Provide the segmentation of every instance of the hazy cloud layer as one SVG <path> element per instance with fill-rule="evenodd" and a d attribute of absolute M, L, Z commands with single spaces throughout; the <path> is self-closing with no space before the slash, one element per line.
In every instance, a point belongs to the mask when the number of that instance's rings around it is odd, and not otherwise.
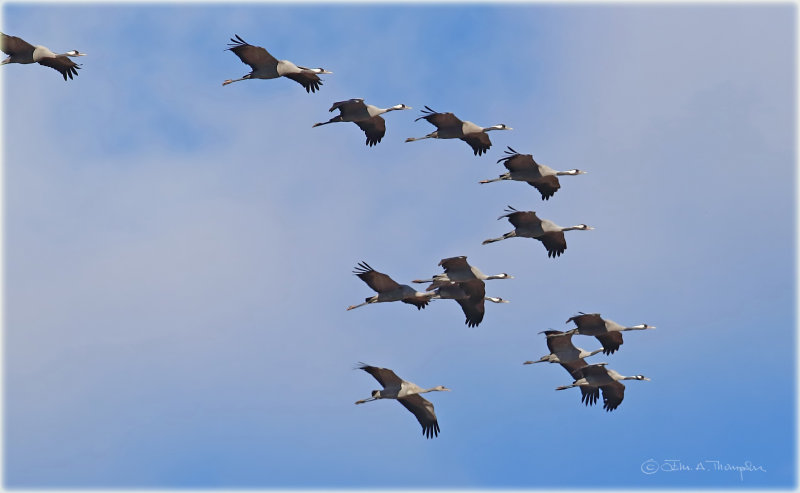
<path fill-rule="evenodd" d="M 524 5 L 458 6 L 102 5 L 6 5 L 4 31 L 62 52 L 74 48 L 89 53 L 76 80 L 66 83 L 43 66 L 4 66 L 6 482 L 15 487 L 514 487 L 787 486 L 794 479 L 790 401 L 794 289 L 794 20 L 792 7 Z M 601 312 L 623 324 L 651 323 L 658 330 L 627 333 L 621 352 L 599 359 L 625 374 L 644 373 L 654 381 L 629 383 L 625 402 L 614 414 L 580 405 L 578 393 L 552 390 L 572 379 L 557 365 L 520 365 L 547 352 L 539 330 L 559 328 L 578 311 Z M 436 273 L 439 259 L 464 254 L 485 272 L 511 272 L 515 280 L 489 282 L 487 293 L 512 300 L 508 305 L 490 305 L 481 327 L 468 329 L 455 302 L 435 302 L 422 311 L 397 303 L 344 310 L 373 293 L 350 270 L 362 259 L 401 282 Z M 354 407 L 378 382 L 353 368 L 357 361 L 388 367 L 423 386 L 448 385 L 454 392 L 432 395 L 443 433 L 427 442 L 409 412 L 391 401 Z M 233 33 L 298 63 L 332 69 L 319 93 L 310 95 L 290 80 L 220 83 L 250 70 L 224 47 Z M 596 231 L 567 233 L 569 250 L 554 261 L 535 240 L 513 239 L 483 247 L 479 242 L 512 229 L 496 219 L 508 204 L 565 225 L 589 223 Z M 556 169 L 584 168 L 588 175 L 562 178 L 562 189 L 547 203 L 532 188 L 520 183 L 477 184 L 506 170 L 496 161 L 508 145 Z M 506 122 L 514 131 L 490 133 L 494 145 L 487 156 L 476 158 L 462 141 L 402 141 L 434 130 L 426 121 L 414 121 L 424 104 L 486 126 Z M 415 110 L 386 114 L 388 134 L 376 148 L 366 148 L 363 134 L 352 124 L 310 127 L 331 117 L 329 104 L 354 96 L 383 107 L 405 102 Z M 770 473 L 746 475 L 644 476 L 639 465 L 650 458 L 757 462 Z M 582 475 L 553 473 L 576 461 L 575 446 L 614 454 L 584 467 Z M 590 350 L 597 341 L 583 337 L 575 342 Z M 388 470 L 407 471 L 387 483 Z"/>

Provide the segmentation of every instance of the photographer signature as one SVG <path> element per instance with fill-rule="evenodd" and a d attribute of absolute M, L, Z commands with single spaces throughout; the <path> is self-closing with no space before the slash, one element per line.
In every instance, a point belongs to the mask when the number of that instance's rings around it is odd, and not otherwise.
<path fill-rule="evenodd" d="M 741 481 L 743 481 L 745 472 L 767 472 L 763 466 L 755 465 L 750 461 L 746 461 L 740 465 L 727 463 L 717 460 L 701 460 L 693 465 L 685 463 L 677 459 L 668 459 L 660 461 L 651 458 L 643 462 L 640 468 L 642 472 L 647 475 L 651 475 L 660 472 L 678 472 L 697 471 L 729 472 L 738 473 Z"/>

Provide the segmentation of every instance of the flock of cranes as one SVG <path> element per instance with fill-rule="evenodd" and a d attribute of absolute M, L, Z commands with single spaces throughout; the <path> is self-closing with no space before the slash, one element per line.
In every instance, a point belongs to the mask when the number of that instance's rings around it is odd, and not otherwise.
<path fill-rule="evenodd" d="M 623 344 L 622 331 L 651 329 L 656 327 L 645 324 L 628 327 L 623 326 L 609 319 L 603 319 L 600 314 L 581 314 L 569 318 L 566 323 L 574 322 L 576 327 L 566 332 L 551 329 L 540 332 L 546 335 L 546 343 L 550 353 L 535 361 L 526 361 L 522 364 L 533 364 L 543 362 L 558 363 L 566 370 L 574 380 L 571 385 L 559 386 L 555 390 L 563 390 L 574 387 L 579 387 L 581 391 L 581 401 L 588 406 L 596 403 L 601 390 L 603 395 L 603 408 L 607 411 L 612 411 L 618 407 L 623 400 L 625 387 L 619 380 L 650 380 L 643 375 L 623 376 L 614 370 L 606 368 L 607 363 L 588 364 L 584 359 L 602 352 L 607 355 L 614 353 Z M 601 348 L 589 351 L 576 346 L 571 342 L 574 334 L 593 336 L 602 344 Z"/>
<path fill-rule="evenodd" d="M 575 328 L 565 332 L 554 330 L 543 331 L 550 353 L 526 364 L 545 362 L 561 364 L 573 379 L 573 384 L 558 386 L 556 390 L 579 387 L 582 401 L 587 405 L 596 404 L 602 391 L 604 410 L 615 410 L 623 400 L 625 387 L 620 380 L 650 380 L 642 375 L 624 376 L 606 367 L 607 363 L 588 364 L 585 359 L 598 353 L 613 354 L 623 344 L 622 331 L 651 329 L 647 324 L 626 327 L 596 314 L 579 313 L 566 321 L 575 323 Z M 433 300 L 454 300 L 461 306 L 467 327 L 477 327 L 485 317 L 485 302 L 509 303 L 502 298 L 486 296 L 485 280 L 514 279 L 509 273 L 486 275 L 467 262 L 466 255 L 442 259 L 438 264 L 445 271 L 425 279 L 415 279 L 411 283 L 430 283 L 424 292 L 400 283 L 364 262 L 358 264 L 353 273 L 377 293 L 361 303 L 347 307 L 347 311 L 371 304 L 400 301 L 422 310 Z M 287 78 L 299 83 L 309 94 L 318 91 L 323 82 L 319 75 L 333 73 L 322 68 L 307 68 L 286 60 L 278 60 L 263 47 L 251 45 L 236 34 L 226 48 L 251 68 L 251 72 L 237 79 L 224 80 L 223 87 L 242 80 Z M 420 395 L 427 392 L 451 390 L 443 386 L 424 389 L 400 378 L 391 370 L 361 363 L 358 368 L 370 374 L 383 386 L 383 390 L 374 390 L 369 398 L 358 400 L 356 404 L 382 399 L 395 399 L 415 415 L 421 426 L 423 435 L 428 438 L 437 437 L 440 429 L 432 404 Z M 515 229 L 499 237 L 483 240 L 484 245 L 515 237 L 536 239 L 543 244 L 550 258 L 560 257 L 567 248 L 565 231 L 594 229 L 586 224 L 564 227 L 537 216 L 536 211 L 521 211 L 509 206 L 498 219 L 506 218 Z M 460 139 L 470 146 L 475 156 L 485 155 L 492 146 L 488 131 L 513 129 L 505 124 L 483 127 L 457 117 L 452 113 L 442 113 L 425 106 L 417 120 L 423 119 L 437 128 L 423 137 L 409 137 L 406 142 L 428 139 Z M 558 171 L 536 162 L 530 154 L 520 154 L 509 146 L 506 155 L 498 160 L 508 171 L 497 178 L 482 180 L 481 184 L 507 180 L 524 182 L 537 189 L 543 200 L 549 200 L 561 187 L 559 177 L 586 174 L 581 170 Z M 18 37 L 0 33 L 0 49 L 9 56 L 2 63 L 38 64 L 58 70 L 65 80 L 74 78 L 80 66 L 70 58 L 87 55 L 76 50 L 56 54 L 44 46 L 32 45 Z M 353 122 L 365 133 L 367 146 L 372 147 L 381 142 L 386 132 L 386 123 L 382 115 L 392 111 L 413 109 L 404 104 L 383 108 L 365 103 L 364 99 L 356 98 L 333 103 L 328 112 L 338 110 L 339 114 L 324 122 L 314 123 L 314 127 L 340 122 Z M 577 334 L 596 337 L 603 347 L 589 352 L 573 345 L 572 336 Z"/>
<path fill-rule="evenodd" d="M 498 297 L 486 297 L 484 280 L 495 279 L 512 279 L 513 277 L 506 273 L 489 276 L 484 275 L 480 270 L 468 264 L 465 256 L 442 259 L 439 264 L 446 273 L 434 275 L 430 280 L 414 280 L 413 283 L 431 283 L 423 293 L 406 284 L 399 284 L 386 274 L 376 271 L 365 262 L 360 262 L 353 273 L 366 283 L 377 295 L 366 298 L 365 302 L 347 307 L 348 311 L 368 304 L 399 301 L 416 306 L 418 310 L 425 308 L 431 299 L 451 299 L 457 301 L 465 315 L 465 324 L 471 327 L 479 326 L 484 316 L 484 301 L 496 303 L 508 303 L 508 301 Z"/>

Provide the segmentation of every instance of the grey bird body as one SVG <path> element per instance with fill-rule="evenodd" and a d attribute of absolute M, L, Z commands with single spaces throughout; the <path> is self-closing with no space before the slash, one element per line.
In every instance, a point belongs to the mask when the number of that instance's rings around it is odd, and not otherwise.
<path fill-rule="evenodd" d="M 584 358 L 594 355 L 602 350 L 587 351 L 573 345 L 571 341 L 572 334 L 554 330 L 548 330 L 540 332 L 546 334 L 546 341 L 550 354 L 543 356 L 539 360 L 531 361 L 524 361 L 524 365 L 546 362 L 560 364 L 570 375 L 575 380 L 582 378 L 580 370 L 588 365 Z M 594 404 L 599 396 L 598 390 L 587 386 L 580 386 L 582 402 Z"/>
<path fill-rule="evenodd" d="M 294 80 L 303 86 L 307 92 L 315 92 L 323 82 L 317 74 L 328 74 L 333 73 L 321 68 L 310 68 L 299 66 L 288 60 L 278 60 L 262 47 L 251 45 L 243 40 L 239 35 L 235 35 L 227 49 L 237 55 L 242 62 L 250 66 L 253 71 L 239 79 L 229 79 L 223 82 L 223 86 L 238 81 L 252 79 L 272 79 L 284 77 Z"/>
<path fill-rule="evenodd" d="M 418 309 L 422 309 L 428 304 L 430 299 L 435 293 L 429 292 L 425 293 L 419 292 L 407 285 L 398 283 L 385 274 L 374 270 L 364 262 L 360 262 L 353 272 L 378 294 L 371 297 L 366 298 L 365 302 L 357 305 L 352 305 L 347 308 L 348 311 L 368 304 L 399 301 L 416 306 Z"/>
<path fill-rule="evenodd" d="M 422 115 L 414 121 L 424 119 L 438 128 L 437 130 L 423 137 L 415 138 L 407 138 L 405 142 L 410 142 L 429 138 L 444 139 L 460 139 L 466 142 L 473 150 L 475 155 L 481 155 L 489 150 L 492 144 L 486 132 L 494 130 L 513 130 L 504 124 L 500 124 L 488 127 L 481 127 L 469 121 L 463 121 L 458 118 L 452 113 L 440 113 L 433 110 L 426 105 Z"/>
<path fill-rule="evenodd" d="M 542 331 L 546 336 L 547 344 L 550 354 L 543 356 L 538 360 L 534 361 L 527 361 L 523 364 L 529 364 L 541 362 L 559 363 L 564 364 L 580 360 L 591 356 L 603 351 L 602 348 L 591 351 L 587 351 L 574 345 L 571 340 L 573 334 L 569 332 L 565 332 L 554 330 Z M 572 371 L 569 367 L 568 371 Z"/>
<path fill-rule="evenodd" d="M 655 327 L 647 324 L 643 324 L 627 327 L 617 323 L 612 320 L 602 318 L 599 313 L 587 314 L 579 311 L 580 314 L 569 318 L 566 323 L 575 322 L 576 328 L 567 332 L 596 337 L 600 341 L 604 349 L 604 354 L 611 354 L 618 350 L 623 343 L 622 331 L 655 329 Z"/>
<path fill-rule="evenodd" d="M 366 136 L 366 145 L 371 146 L 375 145 L 381 141 L 386 132 L 385 121 L 381 115 L 391 111 L 410 109 L 412 108 L 404 104 L 400 104 L 387 108 L 380 108 L 373 105 L 365 104 L 363 99 L 358 98 L 345 101 L 335 102 L 328 111 L 332 112 L 338 109 L 340 114 L 332 118 L 326 122 L 315 123 L 312 127 L 316 127 L 332 123 L 341 122 L 352 122 L 357 124 L 364 132 Z"/>
<path fill-rule="evenodd" d="M 532 238 L 541 241 L 548 252 L 548 257 L 554 258 L 563 254 L 567 247 L 564 232 L 572 230 L 591 230 L 595 228 L 584 224 L 568 227 L 561 227 L 551 221 L 539 218 L 534 211 L 518 211 L 509 205 L 504 214 L 497 219 L 507 218 L 516 229 L 500 237 L 484 240 L 481 244 L 487 244 L 514 237 Z"/>
<path fill-rule="evenodd" d="M 549 200 L 560 188 L 559 176 L 574 176 L 587 173 L 577 169 L 562 171 L 557 171 L 547 166 L 537 163 L 530 154 L 520 154 L 508 146 L 507 155 L 499 160 L 509 171 L 495 179 L 480 180 L 482 184 L 506 180 L 520 181 L 525 182 L 534 187 L 539 191 L 543 200 Z"/>
<path fill-rule="evenodd" d="M 465 316 L 465 324 L 471 327 L 477 327 L 482 321 L 485 314 L 485 301 L 489 301 L 497 304 L 504 303 L 508 303 L 508 301 L 498 297 L 492 297 L 486 296 L 484 282 L 479 279 L 474 279 L 470 280 L 458 282 L 436 280 L 427 288 L 426 292 L 433 290 L 435 294 L 431 299 L 451 299 L 456 301 L 460 305 Z"/>
<path fill-rule="evenodd" d="M 477 279 L 481 281 L 499 279 L 513 279 L 513 276 L 506 273 L 487 275 L 482 272 L 476 267 L 469 264 L 466 256 L 460 256 L 442 259 L 438 265 L 442 267 L 445 273 L 440 274 L 436 274 L 429 279 L 421 279 L 413 280 L 414 283 L 425 283 L 437 281 L 451 281 L 455 282 L 468 281 Z M 434 289 L 430 286 L 427 290 Z"/>
<path fill-rule="evenodd" d="M 415 415 L 422 428 L 422 434 L 428 438 L 437 437 L 440 429 L 433 405 L 419 394 L 437 391 L 449 391 L 451 390 L 441 385 L 427 389 L 424 389 L 413 383 L 404 380 L 397 376 L 392 370 L 385 368 L 379 368 L 361 363 L 358 368 L 370 374 L 383 386 L 383 390 L 374 390 L 369 398 L 356 401 L 355 405 L 381 399 L 395 399 Z"/>
<path fill-rule="evenodd" d="M 578 370 L 579 376 L 572 384 L 564 386 L 557 387 L 556 390 L 563 390 L 574 387 L 580 387 L 582 390 L 582 401 L 587 405 L 592 405 L 597 401 L 599 392 L 602 391 L 603 397 L 603 408 L 607 411 L 612 411 L 618 407 L 624 398 L 624 394 L 625 386 L 619 381 L 624 380 L 640 380 L 649 381 L 650 379 L 642 375 L 624 376 L 613 370 L 606 368 L 607 363 L 600 363 L 592 365 L 588 365 Z M 583 392 L 587 388 L 587 392 Z"/>
<path fill-rule="evenodd" d="M 0 50 L 9 56 L 0 63 L 3 65 L 12 63 L 27 64 L 35 63 L 52 68 L 61 73 L 65 81 L 72 78 L 77 75 L 77 70 L 80 69 L 80 65 L 71 60 L 69 57 L 85 56 L 87 54 L 74 50 L 59 54 L 53 52 L 45 46 L 37 45 L 34 46 L 18 37 L 0 33 Z"/>

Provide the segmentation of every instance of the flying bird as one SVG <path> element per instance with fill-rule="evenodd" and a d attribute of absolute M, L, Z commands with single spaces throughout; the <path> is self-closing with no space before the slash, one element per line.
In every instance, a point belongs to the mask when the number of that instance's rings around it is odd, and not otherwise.
<path fill-rule="evenodd" d="M 46 47 L 39 45 L 32 45 L 18 37 L 0 33 L 0 50 L 9 56 L 0 63 L 2 65 L 13 63 L 28 64 L 35 63 L 52 68 L 61 73 L 65 81 L 72 78 L 77 75 L 77 70 L 82 67 L 69 58 L 87 55 L 76 50 L 72 50 L 61 54 L 57 54 L 53 52 Z"/>
<path fill-rule="evenodd" d="M 613 370 L 605 367 L 608 363 L 597 363 L 599 364 L 588 365 L 580 369 L 580 378 L 576 378 L 572 384 L 564 386 L 557 387 L 556 390 L 564 390 L 573 387 L 587 388 L 593 395 L 593 400 L 584 400 L 582 395 L 582 401 L 587 405 L 593 405 L 597 399 L 599 391 L 602 391 L 603 399 L 603 408 L 607 411 L 612 411 L 620 405 L 624 398 L 624 393 L 625 387 L 619 380 L 640 380 L 649 381 L 650 379 L 642 375 L 624 376 Z"/>
<path fill-rule="evenodd" d="M 476 267 L 469 264 L 466 256 L 459 256 L 442 259 L 438 265 L 444 269 L 444 274 L 436 274 L 430 279 L 419 279 L 411 281 L 414 283 L 425 283 L 439 281 L 452 281 L 457 282 L 477 279 L 483 281 L 497 279 L 513 279 L 513 276 L 506 273 L 491 275 L 485 275 Z M 429 287 L 428 291 L 435 288 Z"/>
<path fill-rule="evenodd" d="M 518 211 L 509 205 L 504 214 L 497 219 L 506 218 L 516 228 L 512 231 L 505 234 L 501 237 L 484 240 L 483 245 L 515 237 L 533 238 L 541 241 L 547 250 L 548 256 L 554 258 L 561 255 L 567 248 L 564 232 L 572 230 L 591 230 L 595 228 L 584 224 L 568 227 L 561 227 L 548 220 L 538 218 L 534 211 Z"/>
<path fill-rule="evenodd" d="M 405 303 L 414 305 L 419 309 L 423 308 L 428 304 L 430 299 L 436 293 L 430 292 L 425 293 L 418 292 L 410 286 L 403 284 L 399 284 L 386 274 L 376 271 L 365 262 L 360 262 L 353 272 L 378 294 L 371 297 L 366 298 L 365 302 L 357 305 L 352 305 L 347 308 L 348 311 L 368 304 L 386 302 L 401 301 Z"/>
<path fill-rule="evenodd" d="M 422 434 L 430 439 L 438 435 L 440 430 L 437 418 L 435 414 L 433 404 L 419 394 L 437 391 L 449 391 L 451 390 L 441 385 L 427 389 L 422 388 L 413 383 L 401 379 L 390 369 L 376 367 L 360 363 L 358 368 L 370 374 L 383 386 L 383 390 L 373 390 L 371 397 L 354 402 L 360 404 L 380 399 L 395 399 L 416 416 L 422 427 Z"/>
<path fill-rule="evenodd" d="M 234 82 L 250 79 L 274 79 L 282 76 L 294 80 L 303 86 L 307 92 L 315 92 L 323 83 L 317 74 L 329 74 L 333 73 L 320 68 L 309 68 L 298 66 L 287 60 L 278 60 L 262 47 L 251 45 L 244 41 L 239 35 L 235 35 L 235 39 L 232 37 L 227 50 L 231 51 L 239 57 L 243 63 L 248 65 L 253 69 L 250 73 L 238 79 L 229 79 L 224 81 L 222 85 L 224 86 Z"/>
<path fill-rule="evenodd" d="M 458 118 L 452 113 L 440 113 L 433 110 L 427 106 L 422 111 L 423 115 L 414 120 L 424 119 L 438 128 L 437 130 L 423 137 L 415 138 L 407 138 L 405 142 L 410 142 L 429 138 L 446 139 L 452 139 L 457 138 L 466 142 L 473 150 L 475 155 L 481 155 L 489 150 L 492 144 L 487 134 L 488 131 L 497 130 L 513 130 L 504 124 L 500 124 L 489 127 L 481 127 L 469 121 L 463 121 Z"/>
<path fill-rule="evenodd" d="M 575 322 L 576 328 L 569 331 L 568 333 L 577 333 L 583 335 L 594 336 L 600 341 L 604 348 L 603 352 L 608 355 L 613 354 L 623 343 L 622 331 L 654 329 L 656 327 L 646 324 L 641 324 L 629 327 L 623 326 L 609 319 L 602 318 L 599 313 L 587 314 L 580 311 L 578 315 L 569 318 L 566 323 Z"/>
<path fill-rule="evenodd" d="M 366 136 L 366 145 L 371 146 L 375 145 L 381 141 L 386 132 L 385 120 L 380 115 L 391 111 L 411 109 L 411 107 L 404 104 L 400 104 L 387 108 L 380 108 L 376 106 L 364 103 L 364 99 L 357 98 L 333 103 L 329 111 L 339 110 L 340 114 L 332 118 L 326 122 L 315 123 L 312 128 L 331 123 L 342 122 L 352 122 L 359 126 L 364 132 Z"/>
<path fill-rule="evenodd" d="M 571 340 L 573 333 L 554 330 L 548 330 L 541 332 L 546 335 L 546 341 L 550 354 L 543 356 L 538 360 L 534 361 L 527 361 L 522 364 L 531 364 L 543 362 L 556 363 L 560 363 L 571 375 L 578 368 L 585 366 L 585 363 L 577 366 L 572 364 L 586 358 L 603 351 L 602 348 L 591 351 L 587 351 L 574 345 Z"/>
<path fill-rule="evenodd" d="M 558 363 L 572 376 L 573 380 L 577 380 L 582 377 L 580 370 L 588 365 L 584 358 L 594 355 L 602 351 L 602 348 L 592 351 L 588 351 L 574 346 L 571 341 L 572 334 L 554 330 L 542 331 L 546 336 L 547 344 L 550 354 L 543 356 L 538 360 L 532 361 L 524 361 L 525 365 L 543 362 Z M 593 404 L 599 399 L 599 393 L 597 389 L 586 386 L 581 386 L 581 401 L 589 405 Z"/>
<path fill-rule="evenodd" d="M 485 314 L 485 310 L 484 301 L 490 301 L 494 303 L 508 303 L 508 301 L 498 297 L 487 297 L 485 291 L 485 285 L 483 281 L 479 279 L 474 279 L 466 281 L 456 282 L 438 280 L 433 282 L 426 291 L 433 290 L 436 294 L 431 299 L 451 299 L 456 301 L 460 305 L 465 316 L 465 324 L 471 327 L 475 327 L 479 325 L 483 319 Z"/>
<path fill-rule="evenodd" d="M 508 172 L 494 179 L 483 180 L 478 183 L 482 184 L 506 180 L 523 181 L 536 188 L 540 193 L 543 200 L 549 200 L 560 187 L 558 176 L 574 176 L 587 173 L 577 169 L 572 169 L 565 171 L 557 171 L 547 166 L 539 164 L 534 160 L 531 154 L 520 154 L 509 146 L 505 157 L 498 159 L 498 163 L 503 162 Z"/>

